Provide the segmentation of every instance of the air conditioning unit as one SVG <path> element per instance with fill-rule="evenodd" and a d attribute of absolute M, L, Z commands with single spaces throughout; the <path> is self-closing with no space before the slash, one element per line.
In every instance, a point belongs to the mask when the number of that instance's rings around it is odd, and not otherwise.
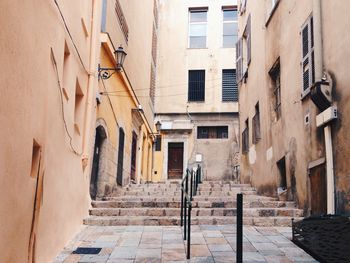
<path fill-rule="evenodd" d="M 336 106 L 332 106 L 328 108 L 321 113 L 316 116 L 316 126 L 319 127 L 323 126 L 334 120 L 338 118 L 338 111 Z"/>
<path fill-rule="evenodd" d="M 314 103 L 318 108 L 321 111 L 323 111 L 330 107 L 332 103 L 332 86 L 330 82 L 323 80 L 322 81 L 316 82 L 311 88 L 311 93 L 310 91 L 311 98 Z"/>

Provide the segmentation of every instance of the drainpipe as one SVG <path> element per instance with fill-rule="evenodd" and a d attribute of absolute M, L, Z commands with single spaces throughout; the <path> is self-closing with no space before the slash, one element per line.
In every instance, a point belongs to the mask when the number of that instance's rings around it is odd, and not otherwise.
<path fill-rule="evenodd" d="M 90 147 L 90 143 L 92 128 L 94 107 L 95 103 L 95 88 L 97 87 L 96 70 L 97 66 L 96 59 L 96 48 L 97 46 L 96 39 L 99 39 L 98 35 L 99 33 L 100 25 L 97 21 L 101 20 L 98 14 L 101 13 L 101 1 L 93 0 L 92 3 L 93 13 L 92 11 L 91 26 L 90 52 L 89 61 L 89 69 L 88 84 L 86 105 L 85 112 L 84 134 L 83 141 L 83 169 L 85 169 L 89 162 L 90 157 L 89 156 L 91 151 Z"/>
<path fill-rule="evenodd" d="M 320 82 L 325 75 L 324 65 L 323 60 L 323 49 L 322 16 L 322 0 L 313 0 L 313 15 L 314 37 L 314 46 L 315 68 L 315 81 Z M 334 176 L 333 155 L 332 138 L 331 127 L 328 123 L 324 128 L 325 145 L 326 157 L 326 169 L 327 177 L 326 175 L 327 187 L 327 214 L 335 214 L 335 191 Z"/>

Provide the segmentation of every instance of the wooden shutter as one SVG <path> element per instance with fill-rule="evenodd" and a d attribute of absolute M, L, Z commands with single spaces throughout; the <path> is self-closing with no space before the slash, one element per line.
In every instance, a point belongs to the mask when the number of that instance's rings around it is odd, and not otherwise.
<path fill-rule="evenodd" d="M 241 82 L 241 81 L 243 77 L 243 39 L 241 38 L 239 38 L 236 44 L 236 79 L 237 83 Z"/>
<path fill-rule="evenodd" d="M 251 61 L 251 16 L 250 14 L 247 21 L 246 29 L 246 33 L 247 49 L 247 65 L 249 65 Z"/>
<path fill-rule="evenodd" d="M 302 77 L 303 89 L 302 91 L 304 94 L 307 93 L 315 81 L 314 50 L 313 27 L 313 19 L 314 18 L 310 17 L 303 26 L 301 31 L 302 51 L 302 59 L 301 63 L 302 67 Z"/>

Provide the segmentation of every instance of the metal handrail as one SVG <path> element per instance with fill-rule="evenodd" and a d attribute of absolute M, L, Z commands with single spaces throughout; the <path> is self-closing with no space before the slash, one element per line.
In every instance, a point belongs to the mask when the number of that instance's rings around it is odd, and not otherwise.
<path fill-rule="evenodd" d="M 193 196 L 197 194 L 198 189 L 198 185 L 201 181 L 201 168 L 198 164 L 197 172 L 196 170 L 195 174 L 193 170 L 186 169 L 186 173 L 184 177 L 181 182 L 181 205 L 180 218 L 181 216 L 180 222 L 181 226 L 184 226 L 184 240 L 187 240 L 187 259 L 190 259 L 190 254 L 191 232 L 191 216 Z M 190 181 L 190 187 L 188 186 Z"/>

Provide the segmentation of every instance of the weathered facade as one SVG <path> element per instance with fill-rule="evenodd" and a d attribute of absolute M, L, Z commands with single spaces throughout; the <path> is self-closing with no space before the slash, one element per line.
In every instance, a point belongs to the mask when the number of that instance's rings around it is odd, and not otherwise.
<path fill-rule="evenodd" d="M 169 179 L 182 178 L 186 168 L 200 164 L 204 167 L 204 177 L 209 180 L 230 179 L 234 178 L 234 167 L 238 165 L 237 159 L 238 149 L 237 143 L 238 127 L 238 103 L 237 90 L 234 77 L 235 71 L 234 57 L 235 53 L 234 43 L 236 38 L 237 16 L 237 10 L 232 1 L 159 1 L 160 19 L 158 35 L 159 41 L 156 98 L 156 121 L 160 121 L 162 135 L 161 146 L 155 153 L 155 164 L 153 175 L 157 180 L 163 181 Z"/>
<path fill-rule="evenodd" d="M 95 21 L 99 21 L 101 11 L 97 1 L 1 1 L 0 6 L 0 19 L 2 27 L 0 34 L 0 59 L 3 65 L 0 75 L 1 82 L 0 95 L 0 119 L 2 124 L 0 144 L 0 177 L 1 185 L 0 228 L 1 262 L 34 262 L 43 263 L 50 262 L 71 237 L 80 230 L 83 218 L 87 216 L 90 200 L 88 190 L 90 170 L 89 163 L 94 117 L 95 89 L 97 85 L 96 65 L 97 55 L 94 51 L 99 46 L 96 35 L 99 29 Z"/>
<path fill-rule="evenodd" d="M 155 25 L 157 1 L 148 0 L 145 6 L 139 5 L 138 1 L 127 1 L 103 0 L 102 5 L 101 30 L 100 37 L 101 42 L 99 68 L 113 68 L 117 62 L 113 52 L 121 46 L 127 54 L 123 67 L 118 72 L 101 70 L 99 74 L 99 86 L 97 98 L 98 102 L 96 109 L 97 119 L 96 124 L 94 150 L 94 159 L 91 173 L 90 190 L 92 198 L 100 198 L 110 195 L 118 186 L 123 186 L 132 182 L 136 183 L 150 181 L 153 157 L 153 138 L 152 132 L 153 124 L 153 107 L 151 75 L 152 55 L 152 31 Z"/>
<path fill-rule="evenodd" d="M 350 127 L 348 99 L 349 101 L 350 91 L 348 87 L 349 75 L 346 70 L 348 64 L 350 36 L 343 34 L 350 25 L 350 21 L 347 17 L 350 4 L 340 1 L 321 0 L 295 1 L 276 1 L 267 0 L 263 1 L 240 1 L 239 36 L 237 58 L 237 74 L 239 82 L 240 129 L 241 143 L 241 167 L 242 181 L 251 182 L 261 193 L 297 201 L 307 214 L 334 213 L 349 213 L 350 173 L 350 166 L 347 160 L 349 140 L 348 131 Z M 327 108 L 334 115 L 334 109 L 329 106 L 337 106 L 338 118 L 320 125 L 320 118 L 328 119 L 324 112 Z M 318 86 L 331 91 L 333 101 L 320 105 L 319 100 L 329 95 L 322 95 Z"/>

